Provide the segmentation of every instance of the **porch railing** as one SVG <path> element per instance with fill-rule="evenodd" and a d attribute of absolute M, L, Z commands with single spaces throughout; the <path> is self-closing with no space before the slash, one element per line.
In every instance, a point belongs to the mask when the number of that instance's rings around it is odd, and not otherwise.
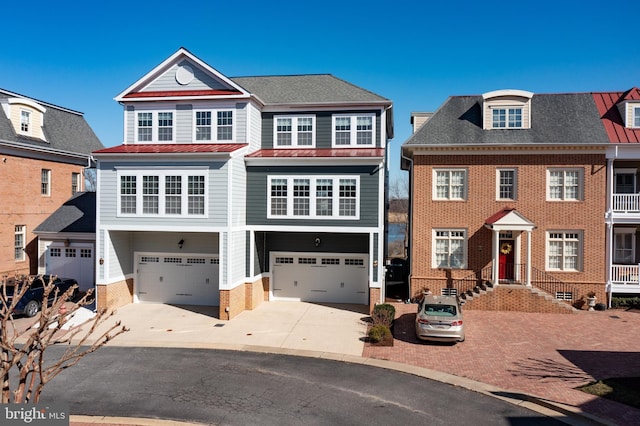
<path fill-rule="evenodd" d="M 613 194 L 612 207 L 612 211 L 620 213 L 640 213 L 640 194 Z"/>
<path fill-rule="evenodd" d="M 542 290 L 551 295 L 555 298 L 569 302 L 573 302 L 577 301 L 579 295 L 576 287 L 571 284 L 566 283 L 554 277 L 549 274 L 534 267 L 531 267 L 531 284 L 532 286 Z"/>
<path fill-rule="evenodd" d="M 636 285 L 640 286 L 640 279 L 639 273 L 640 269 L 640 265 L 612 265 L 611 270 L 611 280 L 613 283 L 622 284 Z"/>
<path fill-rule="evenodd" d="M 457 279 L 453 279 L 448 282 L 446 288 L 441 291 L 447 294 L 460 296 L 473 291 L 477 287 L 483 288 L 491 284 L 492 269 L 491 265 L 479 271 L 474 272 L 465 277 Z"/>

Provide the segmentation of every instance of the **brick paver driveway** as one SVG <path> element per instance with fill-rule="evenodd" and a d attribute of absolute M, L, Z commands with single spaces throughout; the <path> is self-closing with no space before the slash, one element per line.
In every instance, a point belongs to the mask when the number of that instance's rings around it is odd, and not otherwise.
<path fill-rule="evenodd" d="M 595 380 L 613 377 L 640 377 L 640 312 L 616 310 L 586 312 L 582 311 L 572 314 L 537 314 L 513 312 L 465 311 L 466 342 L 456 344 L 426 343 L 417 341 L 414 330 L 416 304 L 394 304 L 396 311 L 394 347 L 380 347 L 366 346 L 363 353 L 365 357 L 390 360 L 444 372 L 497 386 L 507 390 L 526 393 L 548 400 L 578 407 L 586 412 L 622 425 L 640 424 L 640 411 L 621 404 L 593 397 L 574 388 Z"/>

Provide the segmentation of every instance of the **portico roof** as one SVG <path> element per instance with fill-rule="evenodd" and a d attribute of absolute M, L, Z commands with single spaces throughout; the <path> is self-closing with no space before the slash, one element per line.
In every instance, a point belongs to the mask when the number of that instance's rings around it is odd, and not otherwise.
<path fill-rule="evenodd" d="M 505 231 L 509 230 L 522 231 L 530 231 L 536 228 L 535 224 L 529 220 L 513 208 L 504 208 L 497 212 L 485 220 L 485 227 L 495 231 Z"/>

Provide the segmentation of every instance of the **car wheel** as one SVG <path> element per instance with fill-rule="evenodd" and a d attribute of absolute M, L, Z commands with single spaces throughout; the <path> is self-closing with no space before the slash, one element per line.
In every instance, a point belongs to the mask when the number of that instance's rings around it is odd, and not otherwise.
<path fill-rule="evenodd" d="M 34 317 L 37 313 L 39 310 L 39 303 L 35 300 L 30 300 L 25 307 L 24 312 L 28 317 Z"/>
<path fill-rule="evenodd" d="M 465 341 L 465 337 L 462 337 L 462 338 L 457 341 L 459 342 L 464 342 Z"/>

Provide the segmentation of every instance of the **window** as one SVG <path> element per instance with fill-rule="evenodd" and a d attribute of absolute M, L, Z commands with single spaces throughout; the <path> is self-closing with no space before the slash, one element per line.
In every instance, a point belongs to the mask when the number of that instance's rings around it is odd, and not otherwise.
<path fill-rule="evenodd" d="M 497 200 L 516 200 L 516 169 L 497 169 Z"/>
<path fill-rule="evenodd" d="M 549 169 L 547 175 L 547 191 L 548 189 L 547 199 L 557 201 L 578 201 L 581 199 L 582 187 L 582 170 L 578 169 Z"/>
<path fill-rule="evenodd" d="M 614 263 L 621 264 L 631 264 L 635 263 L 635 228 L 616 228 L 614 231 Z"/>
<path fill-rule="evenodd" d="M 71 172 L 71 190 L 73 196 L 81 190 L 80 181 L 80 173 Z"/>
<path fill-rule="evenodd" d="M 232 140 L 232 134 L 233 136 L 232 127 L 233 122 L 232 115 L 232 111 L 217 111 L 217 141 L 226 140 Z"/>
<path fill-rule="evenodd" d="M 20 113 L 20 131 L 23 133 L 29 134 L 30 132 L 31 115 L 30 111 L 25 110 L 21 110 Z"/>
<path fill-rule="evenodd" d="M 308 176 L 302 177 L 272 176 L 267 179 L 269 183 L 268 218 L 296 218 L 359 219 L 359 177 L 344 177 Z"/>
<path fill-rule="evenodd" d="M 274 148 L 299 147 L 313 147 L 315 144 L 315 136 L 314 132 L 315 122 L 315 116 L 298 116 L 286 117 L 276 116 L 274 119 Z"/>
<path fill-rule="evenodd" d="M 158 141 L 173 141 L 173 112 L 158 112 Z"/>
<path fill-rule="evenodd" d="M 462 229 L 433 229 L 433 257 L 432 264 L 434 268 L 441 268 L 464 269 L 465 265 L 466 251 L 466 230 Z"/>
<path fill-rule="evenodd" d="M 507 108 L 492 108 L 492 128 L 522 128 L 522 107 L 511 107 Z"/>
<path fill-rule="evenodd" d="M 358 114 L 356 115 L 333 115 L 332 120 L 333 131 L 332 138 L 332 147 L 352 147 L 375 146 L 375 114 Z"/>
<path fill-rule="evenodd" d="M 438 200 L 466 200 L 466 169 L 452 169 L 450 170 L 434 169 L 433 186 L 433 199 Z"/>
<path fill-rule="evenodd" d="M 41 195 L 45 196 L 49 196 L 50 195 L 51 175 L 51 170 L 46 169 L 42 169 L 41 172 Z"/>
<path fill-rule="evenodd" d="M 197 141 L 211 141 L 211 111 L 196 111 L 196 130 L 195 132 Z"/>
<path fill-rule="evenodd" d="M 138 113 L 138 141 L 142 142 L 153 141 L 153 132 L 152 134 L 153 126 L 153 122 L 152 113 L 148 112 L 143 113 Z"/>
<path fill-rule="evenodd" d="M 15 225 L 14 232 L 14 259 L 17 261 L 25 261 L 25 253 L 26 231 L 26 225 Z"/>
<path fill-rule="evenodd" d="M 633 110 L 633 127 L 640 128 L 640 107 L 634 107 Z"/>
<path fill-rule="evenodd" d="M 142 171 L 131 172 L 121 171 L 118 173 L 120 185 L 120 192 L 118 200 L 118 211 L 120 215 L 165 216 L 185 215 L 194 216 L 206 216 L 206 172 L 182 171 L 171 171 L 150 173 Z M 137 189 L 140 183 L 141 191 Z"/>
<path fill-rule="evenodd" d="M 615 194 L 632 194 L 636 192 L 636 169 L 617 169 L 614 171 L 615 177 Z"/>
<path fill-rule="evenodd" d="M 581 233 L 576 231 L 552 231 L 547 233 L 547 269 L 555 271 L 579 271 L 581 267 Z"/>

